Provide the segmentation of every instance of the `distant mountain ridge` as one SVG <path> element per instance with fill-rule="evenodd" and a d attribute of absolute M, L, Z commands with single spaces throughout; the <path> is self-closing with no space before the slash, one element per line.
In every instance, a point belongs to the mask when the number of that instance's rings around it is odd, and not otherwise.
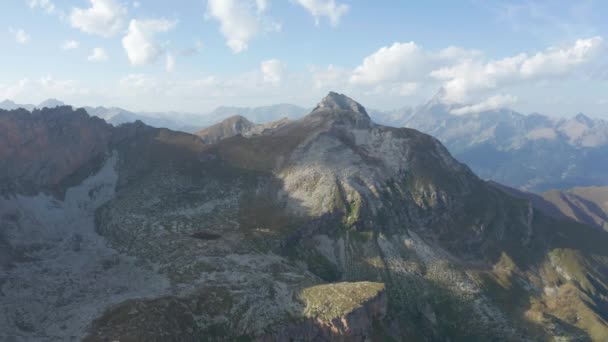
<path fill-rule="evenodd" d="M 564 190 L 552 190 L 539 194 L 522 191 L 504 186 L 498 183 L 491 183 L 496 187 L 515 197 L 529 200 L 533 206 L 548 215 L 555 218 L 562 219 L 568 219 L 608 231 L 608 186 L 598 187 L 580 187 Z"/>
<path fill-rule="evenodd" d="M 0 109 L 7 110 L 14 110 L 20 108 L 27 109 L 25 110 L 31 111 L 35 109 L 49 108 L 53 108 L 65 105 L 64 103 L 56 99 L 48 99 L 44 101 L 37 105 L 27 104 L 19 104 L 7 99 L 0 103 Z"/>
<path fill-rule="evenodd" d="M 192 133 L 234 116 L 241 116 L 255 123 L 261 124 L 279 120 L 284 118 L 295 119 L 303 116 L 310 110 L 291 104 L 277 104 L 268 106 L 252 107 L 242 107 L 220 106 L 211 112 L 202 114 L 173 112 L 135 112 L 118 107 L 90 106 L 83 107 L 89 115 L 96 116 L 115 126 L 126 123 L 140 121 L 153 127 L 170 129 Z M 48 99 L 37 105 L 16 103 L 10 100 L 0 101 L 0 109 L 11 110 L 22 108 L 30 111 L 47 107 L 52 108 L 67 104 L 55 99 Z"/>
<path fill-rule="evenodd" d="M 578 186 L 608 185 L 608 134 L 608 121 L 591 118 L 581 113 L 571 118 L 553 118 L 537 113 L 526 115 L 507 109 L 500 109 L 471 114 L 455 115 L 450 112 L 463 106 L 444 103 L 435 99 L 421 106 L 381 114 L 385 123 L 413 128 L 437 137 L 450 151 L 456 158 L 466 163 L 482 178 L 489 179 L 517 188 L 540 192 L 552 189 L 566 189 Z"/>

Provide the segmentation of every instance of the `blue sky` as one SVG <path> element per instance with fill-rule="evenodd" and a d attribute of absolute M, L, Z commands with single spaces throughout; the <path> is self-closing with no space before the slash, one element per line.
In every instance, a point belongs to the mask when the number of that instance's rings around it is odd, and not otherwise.
<path fill-rule="evenodd" d="M 0 7 L 0 40 L 5 52 L 0 55 L 0 99 L 9 98 L 21 103 L 37 103 L 51 96 L 75 105 L 121 106 L 133 110 L 206 112 L 219 105 L 251 106 L 287 102 L 311 107 L 329 90 L 344 92 L 369 107 L 387 109 L 420 104 L 426 101 L 442 87 L 444 101 L 470 104 L 470 112 L 506 106 L 525 112 L 538 112 L 559 116 L 584 112 L 594 116 L 608 117 L 608 61 L 606 57 L 608 4 L 604 1 L 469 1 L 267 0 L 189 0 L 171 1 L 149 0 L 7 0 Z"/>

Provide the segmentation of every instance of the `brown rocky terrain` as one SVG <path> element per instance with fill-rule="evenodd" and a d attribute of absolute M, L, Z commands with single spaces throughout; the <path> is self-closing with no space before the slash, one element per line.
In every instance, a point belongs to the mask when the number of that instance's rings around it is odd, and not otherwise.
<path fill-rule="evenodd" d="M 496 183 L 492 183 L 497 187 L 514 196 L 519 198 L 528 199 L 538 209 L 542 211 L 547 215 L 556 218 L 570 220 L 596 227 L 604 230 L 608 230 L 608 187 L 578 187 L 563 191 L 557 190 L 552 190 L 539 194 L 513 189 Z"/>
<path fill-rule="evenodd" d="M 270 132 L 272 130 L 281 127 L 290 121 L 286 118 L 263 124 L 256 124 L 239 115 L 236 115 L 228 118 L 212 126 L 199 130 L 196 134 L 206 143 L 216 143 L 221 140 L 235 136 L 240 135 L 248 137 L 253 135 L 257 135 Z"/>

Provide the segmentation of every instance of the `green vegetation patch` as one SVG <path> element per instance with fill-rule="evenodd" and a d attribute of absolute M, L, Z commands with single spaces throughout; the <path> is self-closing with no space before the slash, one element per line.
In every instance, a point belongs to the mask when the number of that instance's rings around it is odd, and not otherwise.
<path fill-rule="evenodd" d="M 384 284 L 375 282 L 341 282 L 343 283 L 324 284 L 306 288 L 301 291 L 298 295 L 298 299 L 305 304 L 304 316 L 308 317 L 313 317 L 325 320 L 330 320 L 338 317 L 342 317 L 360 307 L 380 294 L 384 289 Z"/>

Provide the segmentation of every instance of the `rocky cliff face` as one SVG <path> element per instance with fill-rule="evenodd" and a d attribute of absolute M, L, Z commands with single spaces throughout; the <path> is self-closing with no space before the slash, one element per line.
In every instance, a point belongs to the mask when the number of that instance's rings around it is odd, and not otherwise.
<path fill-rule="evenodd" d="M 113 128 L 105 163 L 110 171 L 102 197 L 95 197 L 98 182 L 89 181 L 67 191 L 68 200 L 55 199 L 57 208 L 87 219 L 85 246 L 92 246 L 94 236 L 106 242 L 116 259 L 92 258 L 86 279 L 114 275 L 110 283 L 123 286 L 119 291 L 106 282 L 99 286 L 113 289 L 112 295 L 78 281 L 71 285 L 75 292 L 62 294 L 64 302 L 57 309 L 70 334 L 43 324 L 38 302 L 55 305 L 54 297 L 29 299 L 27 287 L 21 286 L 44 259 L 52 266 L 60 257 L 107 255 L 97 249 L 83 248 L 69 252 L 51 248 L 36 249 L 28 238 L 47 224 L 45 219 L 28 222 L 29 213 L 43 213 L 26 194 L 13 193 L 4 200 L 16 208 L 1 222 L 14 222 L 2 241 L 11 246 L 12 268 L 2 272 L 4 317 L 0 321 L 8 335 L 26 338 L 43 335 L 61 339 L 71 335 L 91 341 L 116 340 L 127 341 L 254 340 L 411 340 L 415 341 L 592 339 L 600 341 L 608 333 L 605 310 L 608 287 L 607 235 L 599 230 L 549 218 L 536 211 L 526 200 L 518 200 L 478 179 L 466 166 L 456 161 L 436 139 L 411 129 L 385 127 L 372 122 L 363 107 L 345 96 L 331 92 L 308 116 L 250 137 L 236 135 L 208 145 L 196 136 L 137 125 Z M 43 274 L 48 280 L 29 285 L 39 293 L 47 293 L 49 280 L 56 284 L 66 284 L 65 269 Z M 59 221 L 46 230 L 56 234 L 52 246 L 72 246 Z M 94 300 L 107 295 L 108 305 Z M 86 315 L 77 314 L 86 301 Z M 76 275 L 83 269 L 67 266 Z M 51 197 L 41 206 L 48 209 Z"/>
<path fill-rule="evenodd" d="M 260 338 L 259 341 L 288 341 L 292 340 L 313 341 L 366 341 L 373 337 L 374 325 L 385 318 L 387 312 L 388 302 L 383 283 L 359 282 L 353 283 L 340 283 L 316 286 L 305 289 L 298 294 L 299 299 L 304 303 L 305 318 L 281 328 L 278 332 Z"/>
<path fill-rule="evenodd" d="M 55 109 L 45 108 L 31 112 L 21 109 L 13 111 L 1 111 L 0 116 L 0 192 L 5 193 L 12 191 L 35 193 L 41 188 L 57 190 L 61 192 L 69 184 L 73 185 L 81 182 L 88 174 L 77 174 L 86 167 L 93 168 L 97 166 L 107 152 L 112 133 L 110 127 L 102 119 L 91 119 L 84 110 L 74 110 L 70 107 L 59 107 Z"/>

